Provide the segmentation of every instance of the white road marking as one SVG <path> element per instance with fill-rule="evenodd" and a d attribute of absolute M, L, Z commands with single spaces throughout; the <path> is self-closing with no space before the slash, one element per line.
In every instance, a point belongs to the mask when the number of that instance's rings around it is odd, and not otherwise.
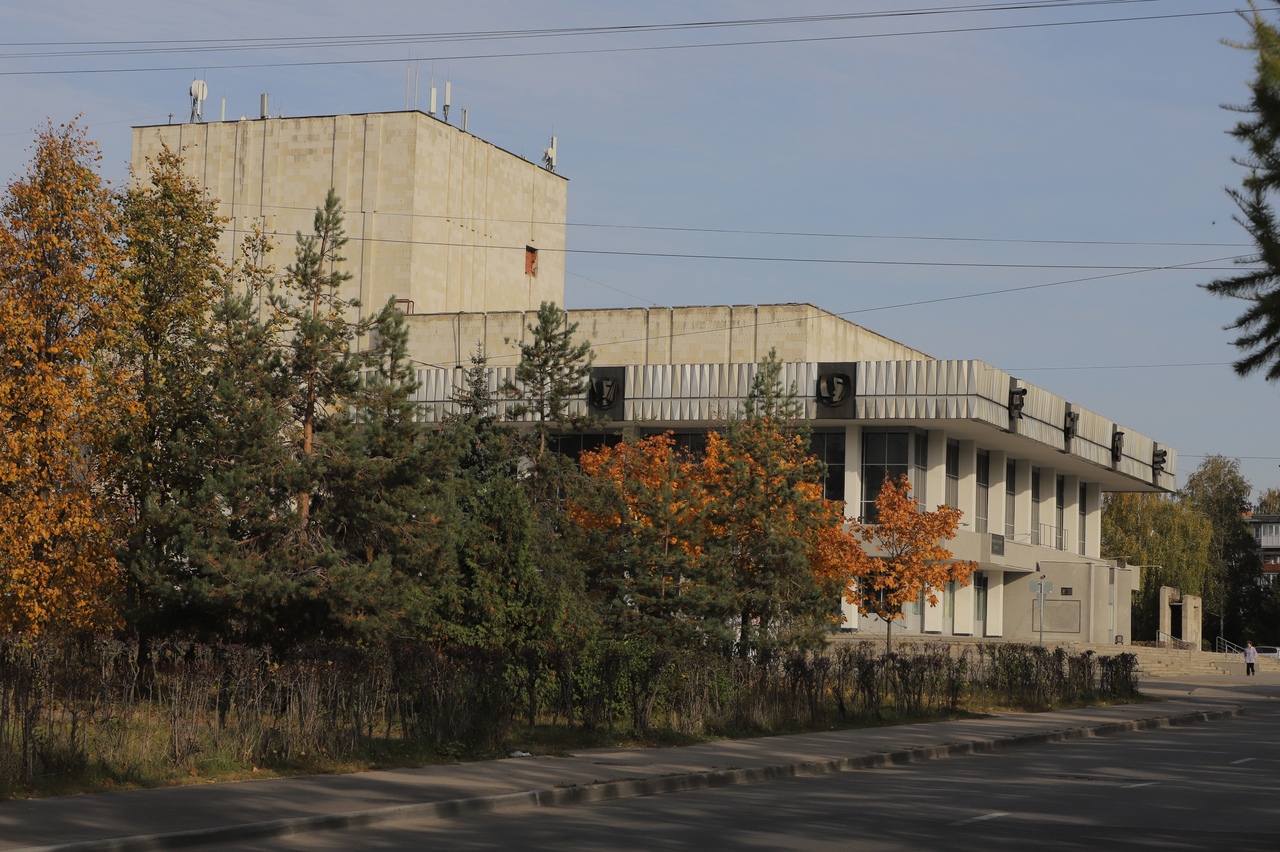
<path fill-rule="evenodd" d="M 1230 765 L 1237 765 L 1249 762 L 1257 759 L 1253 757 L 1249 757 L 1245 758 L 1231 762 Z"/>
<path fill-rule="evenodd" d="M 1009 815 L 1008 812 L 994 812 L 989 814 L 978 816 L 949 824 L 952 826 L 957 826 L 1001 817 Z"/>
<path fill-rule="evenodd" d="M 1160 782 L 1151 781 L 1153 782 L 1144 782 L 1128 785 L 1124 785 L 1121 789 L 1132 789 L 1156 785 Z"/>

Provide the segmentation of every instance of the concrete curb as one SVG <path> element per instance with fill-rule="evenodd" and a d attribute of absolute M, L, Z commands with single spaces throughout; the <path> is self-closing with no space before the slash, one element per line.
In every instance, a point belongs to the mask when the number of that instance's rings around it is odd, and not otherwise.
<path fill-rule="evenodd" d="M 405 820 L 467 816 L 528 807 L 557 807 L 674 792 L 697 790 L 898 765 L 1141 730 L 1161 729 L 1235 717 L 1241 714 L 1240 707 L 1213 711 L 1204 711 L 1013 736 L 876 753 L 855 757 L 750 768 L 671 775 L 640 779 L 626 779 L 505 794 L 404 805 L 167 833 L 129 836 L 16 849 L 10 852 L 147 852 L 187 848 L 199 845 L 276 838 L 319 831 L 354 828 Z"/>

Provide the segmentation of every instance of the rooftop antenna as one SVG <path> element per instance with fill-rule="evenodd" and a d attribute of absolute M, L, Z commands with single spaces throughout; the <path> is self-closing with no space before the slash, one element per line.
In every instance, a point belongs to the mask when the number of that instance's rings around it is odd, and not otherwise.
<path fill-rule="evenodd" d="M 203 102 L 207 99 L 208 95 L 207 84 L 202 79 L 195 79 L 191 85 L 189 91 L 191 98 L 191 106 L 190 123 L 203 123 Z"/>
<path fill-rule="evenodd" d="M 543 162 L 548 171 L 555 173 L 557 154 L 557 137 L 553 135 L 551 139 L 550 147 L 544 149 Z"/>
<path fill-rule="evenodd" d="M 465 132 L 467 132 L 468 126 L 468 112 L 466 108 L 461 109 L 462 118 L 461 129 Z"/>
<path fill-rule="evenodd" d="M 432 73 L 430 78 L 429 99 L 429 107 L 428 114 L 435 117 L 437 110 L 437 89 L 434 83 L 434 74 Z"/>
<path fill-rule="evenodd" d="M 443 106 L 443 119 L 447 124 L 451 98 L 451 81 L 446 81 L 445 86 L 445 90 Z"/>

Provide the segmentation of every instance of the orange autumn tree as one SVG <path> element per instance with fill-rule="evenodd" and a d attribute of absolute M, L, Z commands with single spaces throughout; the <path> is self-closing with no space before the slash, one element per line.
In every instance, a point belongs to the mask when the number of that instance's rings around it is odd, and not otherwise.
<path fill-rule="evenodd" d="M 951 552 L 939 542 L 954 538 L 962 512 L 956 508 L 943 505 L 933 512 L 922 511 L 920 504 L 912 498 L 910 480 L 904 475 L 895 480 L 886 480 L 876 500 L 876 516 L 874 524 L 851 520 L 846 537 L 872 547 L 856 547 L 849 551 L 853 581 L 846 598 L 864 613 L 873 613 L 886 622 L 886 654 L 891 650 L 892 622 L 903 617 L 902 607 L 923 595 L 929 606 L 938 604 L 937 590 L 954 581 L 966 586 L 977 567 L 977 562 L 953 560 Z"/>
<path fill-rule="evenodd" d="M 123 387 L 127 379 L 113 354 L 132 315 L 130 285 L 122 276 L 117 212 L 112 197 L 96 171 L 97 148 L 75 124 L 40 129 L 29 172 L 9 186 L 0 203 L 0 531 L 0 632 L 37 632 L 54 628 L 82 629 L 107 626 L 115 620 L 109 604 L 119 586 L 119 570 L 114 558 L 116 513 L 103 482 L 110 457 L 109 440 L 116 420 L 131 409 Z"/>
<path fill-rule="evenodd" d="M 860 545 L 843 532 L 841 504 L 823 499 L 821 480 L 826 467 L 809 452 L 808 432 L 795 426 L 798 416 L 795 394 L 782 388 L 782 367 L 773 353 L 761 364 L 740 416 L 709 435 L 701 458 L 679 452 L 670 433 L 582 454 L 581 467 L 590 478 L 611 484 L 590 506 L 580 500 L 572 509 L 572 519 L 594 533 L 606 532 L 596 547 L 610 554 L 596 567 L 595 586 L 605 592 L 612 619 L 620 628 L 671 641 L 714 640 L 744 656 L 766 655 L 780 648 L 816 644 L 834 619 L 833 606 L 848 583 L 850 562 Z"/>
<path fill-rule="evenodd" d="M 604 533 L 602 540 L 611 554 L 596 570 L 595 584 L 604 594 L 604 614 L 619 633 L 681 643 L 724 639 L 724 625 L 707 616 L 717 609 L 711 604 L 716 590 L 705 575 L 700 529 L 707 496 L 700 477 L 698 460 L 678 449 L 671 432 L 582 453 L 580 464 L 585 474 L 612 487 L 592 493 L 593 503 L 578 501 L 570 507 L 570 518 L 586 529 Z"/>

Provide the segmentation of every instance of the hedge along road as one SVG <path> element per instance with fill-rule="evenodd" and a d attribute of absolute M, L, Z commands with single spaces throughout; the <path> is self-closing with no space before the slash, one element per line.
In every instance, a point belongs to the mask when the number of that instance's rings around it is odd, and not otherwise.
<path fill-rule="evenodd" d="M 1036 744 L 1113 733 L 1098 740 L 1103 749 L 1150 734 L 1119 732 L 1167 727 L 1166 719 L 1227 719 L 1244 706 L 1250 718 L 1271 714 L 1271 698 L 1280 688 L 1280 674 L 1254 678 L 1218 678 L 1217 686 L 1144 683 L 1169 694 L 1173 701 L 1036 714 L 998 714 L 990 718 L 711 743 L 683 748 L 581 752 L 574 755 L 328 777 L 304 778 L 0 803 L 0 848 L 153 849 L 204 843 L 225 848 L 348 848 L 356 843 L 377 848 L 415 848 L 447 837 L 447 846 L 513 844 L 521 848 L 563 848 L 570 837 L 582 848 L 640 848 L 663 842 L 662 831 L 670 826 L 674 845 L 749 843 L 757 833 L 763 846 L 810 847 L 824 842 L 824 816 L 796 810 L 836 794 L 833 815 L 841 845 L 880 836 L 890 843 L 882 848 L 920 847 L 919 837 L 934 837 L 926 848 L 953 847 L 950 825 L 968 820 L 996 838 L 1017 820 L 1011 807 L 993 807 L 986 793 L 969 802 L 969 791 L 949 782 L 934 790 L 913 782 L 900 790 L 887 786 L 914 759 L 1012 748 L 1052 763 L 1055 748 L 1045 751 Z M 1003 778 L 988 767 L 1006 764 L 967 758 L 926 762 L 922 780 L 977 764 L 977 780 Z M 681 795 L 589 806 L 536 809 L 528 805 L 595 801 L 664 790 L 683 789 Z M 805 782 L 754 784 L 719 791 L 695 792 L 713 785 L 785 778 L 806 773 L 827 776 Z M 1180 728 L 1161 741 L 1173 756 L 1181 750 Z M 1262 758 L 1252 749 L 1236 767 L 1237 774 Z M 1084 815 L 1104 827 L 1103 811 L 1089 804 Z M 1050 811 L 1034 800 L 1029 813 L 1043 820 Z M 684 803 L 693 808 L 692 824 L 681 828 Z M 783 792 L 777 802 L 758 801 L 773 788 Z M 898 829 L 916 831 L 904 840 L 891 838 Z M 625 835 L 613 831 L 614 819 L 629 826 Z M 868 771 L 867 766 L 900 765 L 896 770 Z M 1213 722 L 1189 729 L 1224 727 L 1235 723 Z M 349 832 L 324 832 L 344 825 L 361 827 Z M 1127 756 L 1106 771 L 1125 770 Z M 1023 793 L 1026 783 L 1013 783 L 1011 794 Z M 299 832 L 311 832 L 298 838 L 267 840 Z M 467 814 L 467 819 L 447 821 L 448 814 Z M 1157 759 L 1150 772 L 1165 771 Z M 833 770 L 864 769 L 835 776 Z M 1066 836 L 1053 829 L 1054 843 Z"/>

